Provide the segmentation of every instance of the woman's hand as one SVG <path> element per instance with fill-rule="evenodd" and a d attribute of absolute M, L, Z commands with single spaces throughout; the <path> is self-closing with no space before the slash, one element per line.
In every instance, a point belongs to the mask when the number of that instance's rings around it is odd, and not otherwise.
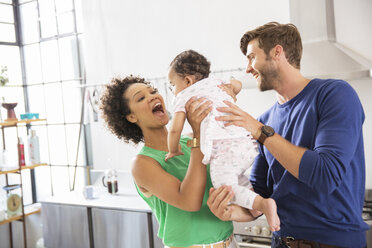
<path fill-rule="evenodd" d="M 250 115 L 241 109 L 236 105 L 228 101 L 224 101 L 224 103 L 229 106 L 227 107 L 221 107 L 217 108 L 218 111 L 223 112 L 230 114 L 231 115 L 228 115 L 216 117 L 216 120 L 221 121 L 225 121 L 225 126 L 229 126 L 233 125 L 245 128 L 245 129 L 251 133 L 254 139 L 258 139 L 258 134 L 260 133 L 259 131 L 262 125 L 262 123 L 261 123 L 255 119 Z"/>
<path fill-rule="evenodd" d="M 186 104 L 185 106 L 187 118 L 188 121 L 193 130 L 194 137 L 199 137 L 200 135 L 200 124 L 202 121 L 209 113 L 212 109 L 212 102 L 210 101 L 205 101 L 205 98 L 201 98 L 197 99 L 193 96 Z"/>

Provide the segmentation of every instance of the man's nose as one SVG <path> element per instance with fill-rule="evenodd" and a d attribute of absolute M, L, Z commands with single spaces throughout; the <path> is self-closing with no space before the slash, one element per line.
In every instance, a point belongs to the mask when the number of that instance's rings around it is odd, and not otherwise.
<path fill-rule="evenodd" d="M 253 69 L 250 63 L 249 62 L 246 68 L 246 73 L 249 73 L 247 74 L 252 73 Z"/>

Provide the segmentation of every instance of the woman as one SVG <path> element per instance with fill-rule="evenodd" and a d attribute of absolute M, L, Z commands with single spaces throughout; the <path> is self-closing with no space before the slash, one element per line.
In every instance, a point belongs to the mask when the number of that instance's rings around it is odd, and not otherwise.
<path fill-rule="evenodd" d="M 167 247 L 213 247 L 204 245 L 213 244 L 214 248 L 230 247 L 233 227 L 231 222 L 225 222 L 220 220 L 211 213 L 207 205 L 208 190 L 212 185 L 209 175 L 209 167 L 201 163 L 203 156 L 197 143 L 200 136 L 200 123 L 210 111 L 210 102 L 206 102 L 200 105 L 202 99 L 191 102 L 186 105 L 188 120 L 193 130 L 193 139 L 183 136 L 180 141 L 181 149 L 184 155 L 175 157 L 165 162 L 165 156 L 168 152 L 167 143 L 167 133 L 166 125 L 169 120 L 162 96 L 142 78 L 130 76 L 123 79 L 116 78 L 107 86 L 101 99 L 101 110 L 109 129 L 119 138 L 127 142 L 139 143 L 144 141 L 144 146 L 133 162 L 132 172 L 139 195 L 148 203 L 159 223 L 159 230 L 158 235 Z M 192 149 L 186 145 L 188 140 L 194 141 Z"/>

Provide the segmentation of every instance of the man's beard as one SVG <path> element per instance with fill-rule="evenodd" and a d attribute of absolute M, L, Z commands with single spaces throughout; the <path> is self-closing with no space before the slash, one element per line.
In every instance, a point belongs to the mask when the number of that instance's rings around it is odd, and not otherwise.
<path fill-rule="evenodd" d="M 260 92 L 261 91 L 265 91 L 274 89 L 274 83 L 278 78 L 279 73 L 278 72 L 270 61 L 271 61 L 271 59 L 267 59 L 268 63 L 261 69 L 260 68 L 260 73 L 261 81 L 259 85 Z"/>

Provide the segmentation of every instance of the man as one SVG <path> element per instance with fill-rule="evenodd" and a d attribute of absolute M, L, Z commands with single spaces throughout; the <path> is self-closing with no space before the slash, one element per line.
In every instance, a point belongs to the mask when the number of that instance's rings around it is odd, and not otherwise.
<path fill-rule="evenodd" d="M 227 125 L 234 125 L 246 128 L 260 144 L 260 153 L 253 164 L 250 178 L 255 192 L 264 197 L 271 197 L 276 201 L 281 224 L 279 231 L 273 233 L 272 247 L 354 247 L 366 247 L 365 232 L 368 228 L 361 218 L 364 199 L 365 183 L 365 166 L 362 127 L 364 120 L 364 112 L 357 94 L 346 81 L 331 79 L 308 79 L 300 74 L 300 63 L 302 52 L 301 36 L 294 25 L 270 22 L 244 34 L 241 40 L 241 50 L 248 60 L 247 73 L 251 73 L 256 78 L 260 91 L 275 90 L 277 94 L 277 103 L 256 120 L 234 104 L 226 102 L 229 107 L 218 109 L 231 114 L 217 119 L 227 121 Z M 238 206 L 227 206 L 232 194 L 227 186 L 215 190 L 211 188 L 208 204 L 212 212 L 222 220 L 248 221 L 253 218 L 248 211 Z"/>

